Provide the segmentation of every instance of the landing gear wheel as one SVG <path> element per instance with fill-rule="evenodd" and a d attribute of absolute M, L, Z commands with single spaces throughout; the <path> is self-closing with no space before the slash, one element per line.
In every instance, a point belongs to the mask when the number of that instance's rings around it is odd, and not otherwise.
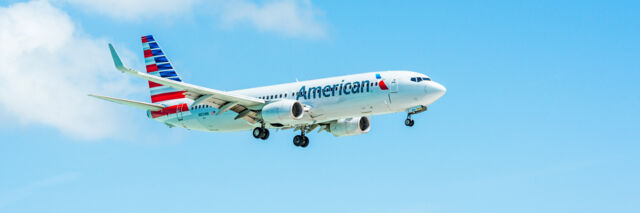
<path fill-rule="evenodd" d="M 253 137 L 257 139 L 261 139 L 264 140 L 268 139 L 269 135 L 269 130 L 265 128 L 260 127 L 256 127 L 252 132 Z"/>
<path fill-rule="evenodd" d="M 293 140 L 293 144 L 296 146 L 301 146 L 304 142 L 305 141 L 303 136 L 297 135 L 295 136 L 294 136 Z"/>
<path fill-rule="evenodd" d="M 414 125 L 414 120 L 409 118 L 408 117 L 405 121 L 405 125 L 411 127 Z"/>
<path fill-rule="evenodd" d="M 260 127 L 256 127 L 252 132 L 254 138 L 259 139 L 257 138 L 262 138 L 263 133 L 264 135 L 263 131 L 264 132 L 262 128 Z"/>
<path fill-rule="evenodd" d="M 309 141 L 308 137 L 304 136 L 302 136 L 303 138 L 303 142 L 300 146 L 300 147 L 305 148 L 309 145 Z"/>
<path fill-rule="evenodd" d="M 268 129 L 264 128 L 261 136 L 260 139 L 264 140 L 268 139 L 268 138 L 270 134 Z"/>

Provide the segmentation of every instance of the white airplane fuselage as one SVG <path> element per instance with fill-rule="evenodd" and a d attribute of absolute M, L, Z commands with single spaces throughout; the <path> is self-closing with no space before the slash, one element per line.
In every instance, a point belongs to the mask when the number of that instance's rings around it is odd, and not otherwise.
<path fill-rule="evenodd" d="M 445 87 L 423 74 L 410 71 L 383 71 L 334 77 L 239 90 L 229 92 L 262 99 L 268 103 L 287 99 L 296 100 L 305 105 L 305 113 L 303 118 L 295 121 L 294 125 L 309 125 L 347 118 L 402 112 L 406 112 L 411 108 L 419 106 L 428 106 L 443 96 L 446 91 Z M 238 113 L 229 111 L 216 115 L 219 109 L 206 105 L 193 105 L 194 101 L 190 100 L 186 104 L 186 109 L 180 108 L 176 113 L 154 119 L 172 126 L 181 127 L 194 130 L 216 132 L 243 131 L 252 129 L 262 124 L 258 123 L 252 124 L 242 119 L 235 119 Z M 276 128 L 280 127 L 267 123 L 265 128 Z M 251 110 L 260 110 L 259 106 Z M 415 78 L 426 79 L 416 81 Z M 152 117 L 149 110 L 148 115 Z"/>

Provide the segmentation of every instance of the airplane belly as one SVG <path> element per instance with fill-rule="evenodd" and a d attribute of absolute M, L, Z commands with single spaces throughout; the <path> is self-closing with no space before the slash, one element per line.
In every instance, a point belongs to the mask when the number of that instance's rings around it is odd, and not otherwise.
<path fill-rule="evenodd" d="M 312 100 L 307 102 L 302 103 L 311 106 L 312 115 L 312 119 L 318 121 L 324 121 L 350 117 L 379 114 L 389 112 L 388 108 L 387 95 L 378 94 L 358 95 L 346 96 Z"/>
<path fill-rule="evenodd" d="M 241 131 L 251 129 L 255 127 L 246 121 L 242 119 L 235 120 L 234 118 L 237 116 L 237 113 L 229 111 L 216 116 L 214 112 L 210 112 L 198 117 L 197 119 L 200 124 L 205 131 L 225 132 L 232 131 Z"/>

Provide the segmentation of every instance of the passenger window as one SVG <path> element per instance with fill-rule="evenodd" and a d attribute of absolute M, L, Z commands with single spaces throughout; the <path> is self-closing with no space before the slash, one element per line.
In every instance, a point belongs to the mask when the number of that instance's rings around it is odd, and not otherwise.
<path fill-rule="evenodd" d="M 375 82 L 375 86 L 378 86 L 378 82 Z"/>

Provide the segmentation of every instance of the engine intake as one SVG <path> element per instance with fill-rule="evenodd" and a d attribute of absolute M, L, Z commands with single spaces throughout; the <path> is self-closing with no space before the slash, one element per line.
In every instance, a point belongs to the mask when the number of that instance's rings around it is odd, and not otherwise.
<path fill-rule="evenodd" d="M 304 115 L 304 109 L 303 105 L 299 102 L 294 100 L 282 100 L 266 104 L 262 109 L 261 115 L 263 120 L 268 123 L 278 125 L 287 124 L 291 124 L 293 121 L 301 119 Z"/>
<path fill-rule="evenodd" d="M 333 135 L 337 137 L 357 135 L 367 133 L 370 129 L 370 122 L 367 116 L 363 116 L 361 117 L 349 118 L 336 120 L 330 123 L 330 130 Z"/>

